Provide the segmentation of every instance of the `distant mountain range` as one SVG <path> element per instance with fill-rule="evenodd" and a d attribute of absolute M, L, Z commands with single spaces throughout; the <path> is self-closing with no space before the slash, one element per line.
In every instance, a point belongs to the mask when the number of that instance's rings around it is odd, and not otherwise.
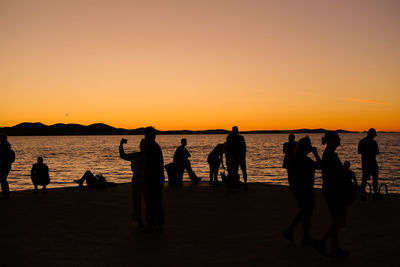
<path fill-rule="evenodd" d="M 130 129 L 117 128 L 101 123 L 92 124 L 87 126 L 76 124 L 61 124 L 61 123 L 48 126 L 41 123 L 31 123 L 25 122 L 12 127 L 6 127 L 0 128 L 0 132 L 4 132 L 10 136 L 41 136 L 64 135 L 144 135 L 144 128 Z M 265 134 L 288 133 L 323 133 L 328 130 L 323 129 L 298 129 L 294 130 L 273 130 L 243 131 L 240 133 L 255 134 Z M 162 131 L 158 131 L 158 134 L 165 135 L 169 135 L 178 134 L 182 135 L 199 134 L 228 134 L 230 130 L 216 129 L 214 130 L 204 130 L 200 131 L 184 130 Z M 336 130 L 340 133 L 355 133 L 351 131 L 340 130 Z"/>

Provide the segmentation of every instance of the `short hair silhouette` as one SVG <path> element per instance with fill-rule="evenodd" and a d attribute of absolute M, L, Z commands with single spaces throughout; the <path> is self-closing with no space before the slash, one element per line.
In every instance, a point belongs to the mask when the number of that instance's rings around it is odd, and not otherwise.
<path fill-rule="evenodd" d="M 372 138 L 376 136 L 377 136 L 376 130 L 374 128 L 370 128 L 367 133 L 368 136 Z"/>
<path fill-rule="evenodd" d="M 181 144 L 184 146 L 188 145 L 187 144 L 187 140 L 184 138 L 181 139 Z"/>

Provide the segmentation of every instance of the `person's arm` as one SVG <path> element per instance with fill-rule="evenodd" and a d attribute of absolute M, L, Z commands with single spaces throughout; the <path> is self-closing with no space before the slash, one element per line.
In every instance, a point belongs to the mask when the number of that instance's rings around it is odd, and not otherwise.
<path fill-rule="evenodd" d="M 126 143 L 125 139 L 121 139 L 121 141 L 119 147 L 119 153 L 121 158 L 128 161 L 132 161 L 133 159 L 133 157 L 134 153 L 129 154 L 125 153 L 124 149 L 123 144 Z"/>
<path fill-rule="evenodd" d="M 245 157 L 246 156 L 247 148 L 245 140 L 243 136 L 242 137 L 242 148 L 243 156 Z"/>
<path fill-rule="evenodd" d="M 222 165 L 222 167 L 225 171 L 225 168 L 223 160 L 223 153 L 222 153 L 217 157 L 219 157 Z"/>
<path fill-rule="evenodd" d="M 380 154 L 379 153 L 379 147 L 377 143 L 375 141 L 376 147 L 376 155 Z"/>
<path fill-rule="evenodd" d="M 362 140 L 361 140 L 358 145 L 358 154 L 361 154 L 362 150 Z"/>
<path fill-rule="evenodd" d="M 316 147 L 312 147 L 312 150 L 311 150 L 316 160 L 316 169 L 321 169 L 322 165 L 322 162 L 320 158 Z"/>

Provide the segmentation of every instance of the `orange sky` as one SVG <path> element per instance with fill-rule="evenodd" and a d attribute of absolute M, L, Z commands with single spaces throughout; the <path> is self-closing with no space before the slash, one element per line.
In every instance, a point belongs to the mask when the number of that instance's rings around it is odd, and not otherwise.
<path fill-rule="evenodd" d="M 400 2 L 387 0 L 301 1 L 211 0 L 173 1 L 165 0 L 153 1 L 25 0 L 0 0 L 0 127 L 26 122 L 91 124 L 101 122 L 117 127 L 134 128 L 150 125 L 162 130 L 181 129 L 230 129 L 232 125 L 238 125 L 241 130 L 313 128 L 364 130 L 374 126 L 377 130 L 400 131 Z"/>

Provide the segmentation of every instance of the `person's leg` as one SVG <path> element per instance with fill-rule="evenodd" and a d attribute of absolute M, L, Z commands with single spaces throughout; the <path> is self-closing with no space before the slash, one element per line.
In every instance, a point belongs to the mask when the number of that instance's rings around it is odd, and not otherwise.
<path fill-rule="evenodd" d="M 338 240 L 339 236 L 338 237 L 339 231 L 339 230 L 345 226 L 346 222 L 346 214 L 344 209 L 343 212 L 343 213 L 337 216 L 337 230 L 333 236 L 332 239 L 332 244 L 331 257 L 341 259 L 348 257 L 349 253 L 341 249 L 338 244 Z"/>
<path fill-rule="evenodd" d="M 213 181 L 213 176 L 215 172 L 214 171 L 213 167 L 211 163 L 209 163 L 209 183 L 211 184 Z"/>
<path fill-rule="evenodd" d="M 185 169 L 186 169 L 189 176 L 192 182 L 196 182 L 195 183 L 199 182 L 199 179 L 192 169 L 191 166 L 191 162 L 188 160 L 185 164 Z"/>
<path fill-rule="evenodd" d="M 9 197 L 9 187 L 7 179 L 8 174 L 11 168 L 11 166 L 1 166 L 0 169 L 0 182 L 2 190 L 2 198 L 4 199 L 8 199 Z"/>
<path fill-rule="evenodd" d="M 34 187 L 34 188 L 33 192 L 36 193 L 38 192 L 38 184 L 37 177 L 35 175 L 31 175 L 31 180 Z"/>
<path fill-rule="evenodd" d="M 234 167 L 234 171 L 233 175 L 234 179 L 233 185 L 234 183 L 234 188 L 239 189 L 240 182 L 239 167 L 239 162 L 237 162 L 238 163 L 235 163 Z"/>
<path fill-rule="evenodd" d="M 293 232 L 295 227 L 302 221 L 303 216 L 303 212 L 301 209 L 296 215 L 293 220 L 291 224 L 287 230 L 283 233 L 284 237 L 288 239 L 289 241 L 293 241 Z"/>
<path fill-rule="evenodd" d="M 156 226 L 161 227 L 165 224 L 165 220 L 163 206 L 162 200 L 163 190 L 163 185 L 161 184 L 160 183 L 157 187 L 156 198 L 155 202 L 156 208 L 156 214 L 155 212 L 156 217 L 155 222 L 156 222 Z"/>
<path fill-rule="evenodd" d="M 289 186 L 289 190 L 292 191 L 294 190 L 294 178 L 293 176 L 294 172 L 293 168 L 287 168 L 288 180 Z"/>
<path fill-rule="evenodd" d="M 147 225 L 152 226 L 155 224 L 155 219 L 154 212 L 155 208 L 154 201 L 154 186 L 149 182 L 146 183 L 146 188 L 144 192 L 145 206 L 145 211 L 146 221 Z"/>
<path fill-rule="evenodd" d="M 245 186 L 245 189 L 247 189 L 247 171 L 246 160 L 244 159 L 242 159 L 240 163 L 240 169 L 242 170 L 243 178 Z"/>
<path fill-rule="evenodd" d="M 132 219 L 139 222 L 140 204 L 140 200 L 138 192 L 138 188 L 137 182 L 135 178 L 132 178 L 131 188 L 132 190 L 131 194 L 132 196 Z"/>
<path fill-rule="evenodd" d="M 376 197 L 379 193 L 378 182 L 378 168 L 376 165 L 376 167 L 372 172 L 373 186 L 374 194 Z"/>

